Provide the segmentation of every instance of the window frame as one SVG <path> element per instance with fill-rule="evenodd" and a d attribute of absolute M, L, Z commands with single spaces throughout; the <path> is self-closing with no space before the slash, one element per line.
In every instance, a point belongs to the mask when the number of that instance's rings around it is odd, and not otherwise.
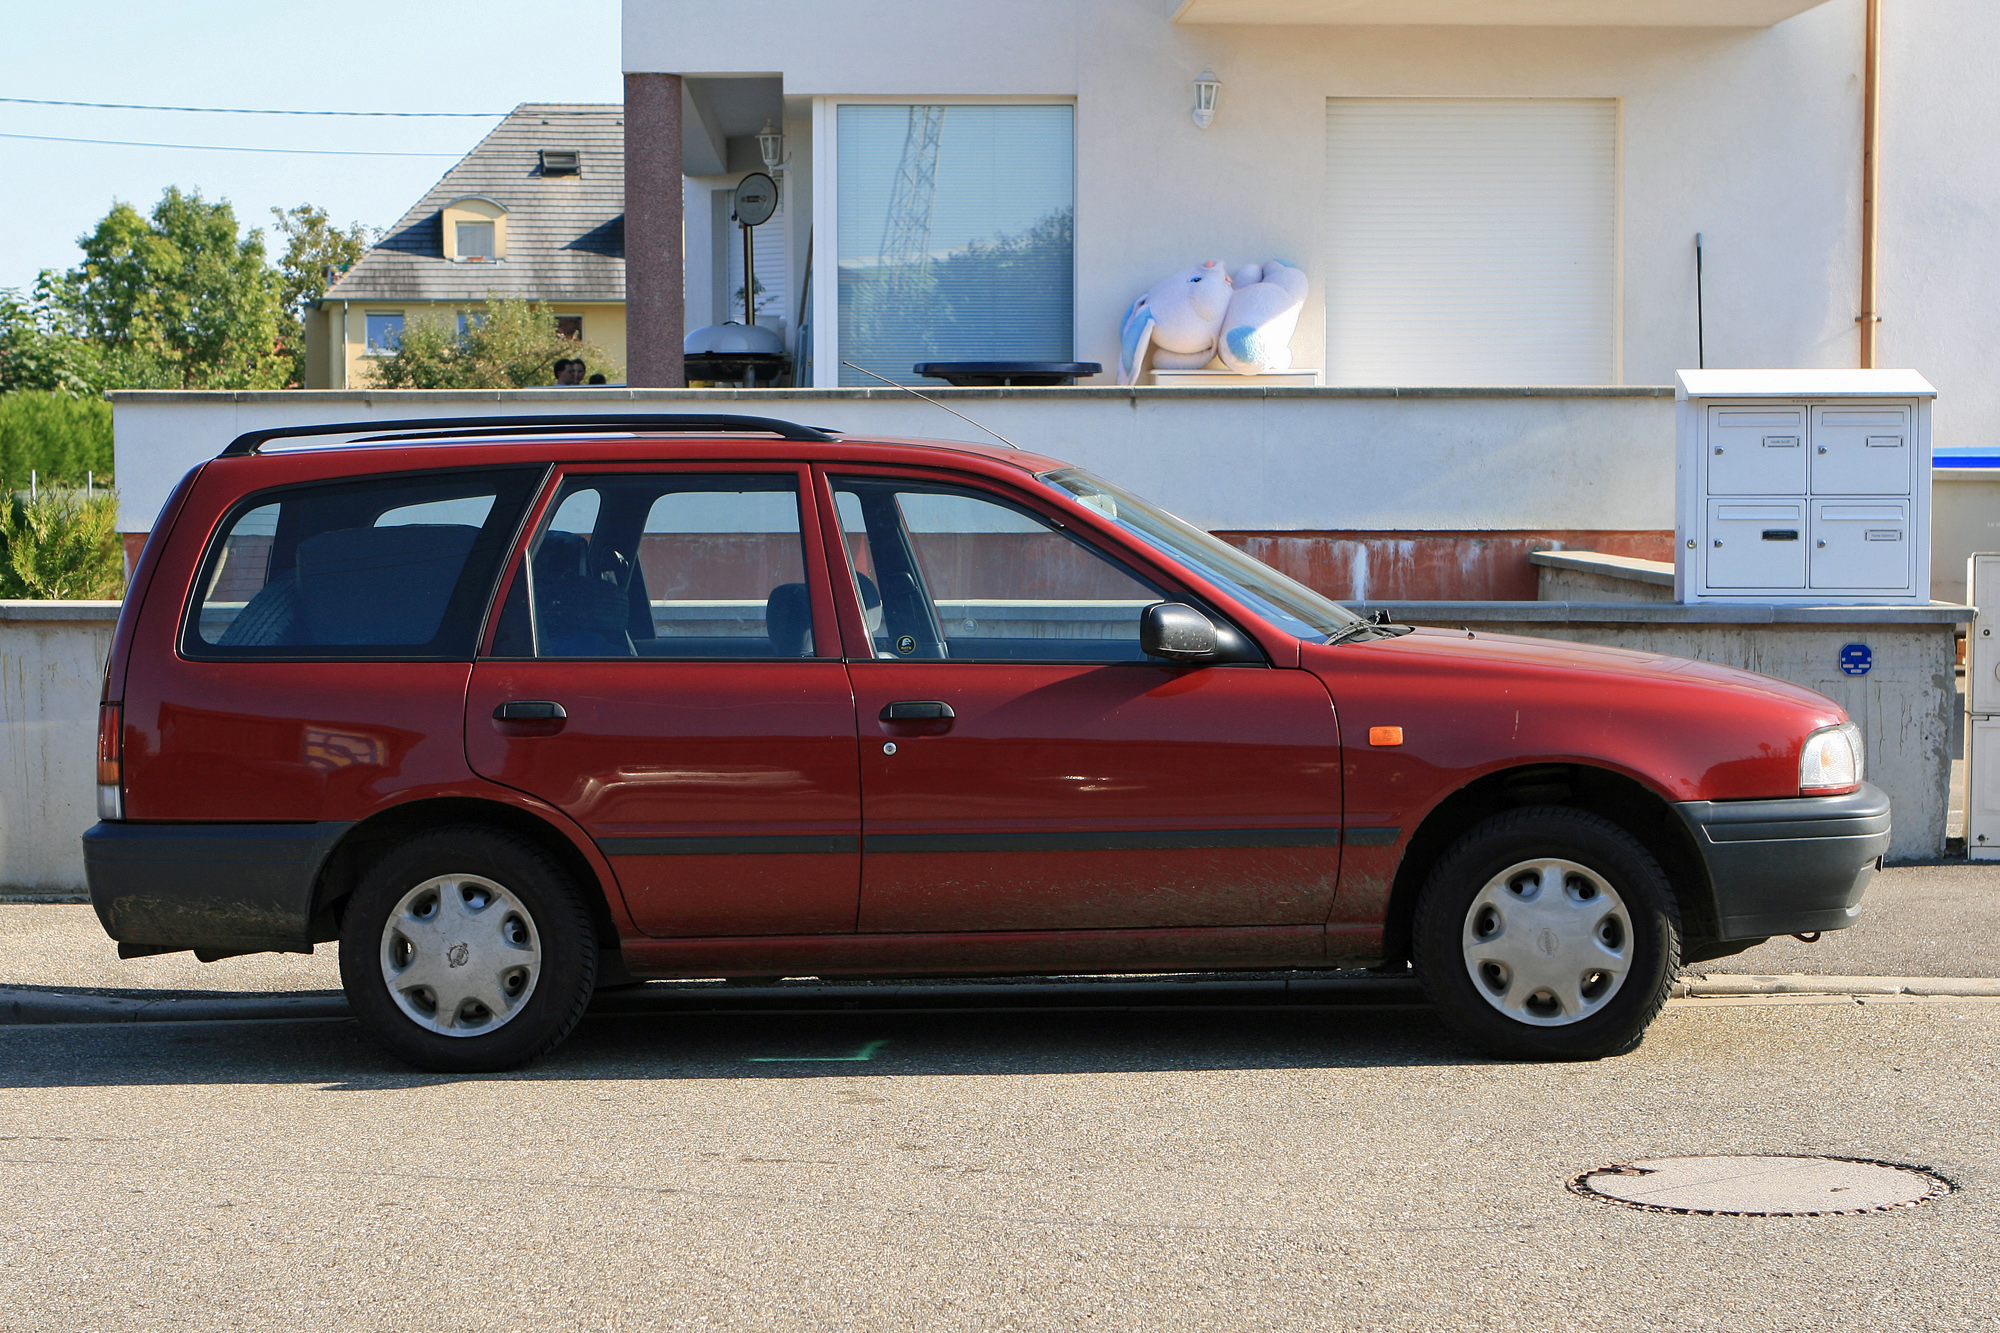
<path fill-rule="evenodd" d="M 408 315 L 406 310 L 363 310 L 363 356 L 380 358 L 395 356 L 399 348 L 402 335 L 407 329 Z M 379 348 L 370 332 L 370 322 L 378 318 L 398 320 L 397 334 L 398 348 Z"/>
<path fill-rule="evenodd" d="M 633 663 L 658 665 L 839 663 L 845 661 L 842 639 L 844 628 L 831 593 L 821 515 L 810 464 L 762 460 L 631 463 L 608 461 L 565 463 L 551 468 L 541 490 L 526 510 L 489 597 L 489 609 L 477 646 L 477 661 L 501 663 Z M 565 484 L 571 479 L 608 476 L 643 476 L 665 474 L 790 476 L 794 479 L 800 524 L 801 557 L 812 611 L 813 656 L 799 658 L 762 656 L 728 657 L 611 656 L 587 657 L 500 656 L 493 651 L 500 627 L 502 604 L 528 564 L 531 548 L 553 517 Z M 529 566 L 530 595 L 532 599 L 532 572 Z"/>
<path fill-rule="evenodd" d="M 518 544 L 522 524 L 534 508 L 549 469 L 546 465 L 523 464 L 495 467 L 432 468 L 341 476 L 289 483 L 249 492 L 230 503 L 209 531 L 191 583 L 183 597 L 175 642 L 177 658 L 188 661 L 241 663 L 470 662 L 490 632 L 499 572 L 507 567 L 509 554 Z M 454 611 L 472 620 L 463 653 L 381 652 L 392 645 L 354 645 L 364 651 L 340 652 L 341 646 L 305 647 L 279 645 L 283 652 L 246 651 L 210 643 L 200 636 L 200 615 L 228 538 L 243 515 L 296 493 L 378 483 L 448 481 L 459 477 L 476 482 L 492 479 L 497 491 L 494 506 L 467 556 L 433 643 L 442 636 Z M 494 550 L 483 595 L 462 585 L 485 550 Z M 521 484 L 512 525 L 505 522 L 506 477 L 519 476 Z"/>
<path fill-rule="evenodd" d="M 917 96 L 905 94 L 863 95 L 841 94 L 814 97 L 812 109 L 812 161 L 814 169 L 811 227 L 812 235 L 833 238 L 831 277 L 812 283 L 810 319 L 813 342 L 811 358 L 815 376 L 813 387 L 838 387 L 842 353 L 839 343 L 839 293 L 838 270 L 839 202 L 838 117 L 842 106 L 1065 106 L 1071 110 L 1071 194 L 1073 210 L 1078 205 L 1078 98 L 1074 95 L 1048 94 Z M 1070 288 L 1073 336 L 1068 359 L 1075 360 L 1081 333 L 1081 269 L 1073 249 Z M 829 368 L 830 384 L 817 382 L 820 367 Z M 815 266 L 827 265 L 824 254 Z"/>
<path fill-rule="evenodd" d="M 831 579 L 843 637 L 850 649 L 845 661 L 931 665 L 1130 667 L 1171 668 L 1176 662 L 1143 656 L 1125 661 L 1096 658 L 886 657 L 877 656 L 865 620 L 837 506 L 836 483 L 848 478 L 943 491 L 962 492 L 1029 516 L 1136 581 L 1159 591 L 1160 600 L 1185 603 L 1240 635 L 1258 654 L 1258 661 L 1203 664 L 1211 667 L 1271 665 L 1270 654 L 1258 636 L 1244 629 L 1239 617 L 1189 586 L 1172 565 L 1162 562 L 1136 563 L 1120 550 L 1079 531 L 1056 506 L 1040 503 L 1041 497 L 1004 488 L 983 477 L 862 463 L 831 462 L 814 465 L 820 505 L 824 515 L 828 559 L 838 574 Z M 926 580 L 922 589 L 935 621 L 935 603 Z M 922 566 L 912 559 L 919 580 L 923 580 Z M 907 541 L 908 532 L 899 515 L 899 529 Z"/>

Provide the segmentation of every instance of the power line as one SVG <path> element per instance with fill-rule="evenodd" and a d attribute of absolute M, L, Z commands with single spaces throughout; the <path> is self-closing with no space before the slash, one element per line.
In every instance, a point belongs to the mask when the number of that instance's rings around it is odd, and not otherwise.
<path fill-rule="evenodd" d="M 51 142 L 207 151 L 345 156 L 451 158 L 463 157 L 463 153 L 443 152 L 406 152 L 351 150 L 327 150 L 288 148 L 181 144 L 6 133 L 0 133 L 0 138 Z"/>
<path fill-rule="evenodd" d="M 53 106 L 228 114 L 416 118 L 423 117 L 494 118 L 510 113 L 354 111 L 257 109 L 120 104 L 9 97 L 0 97 L 0 103 Z"/>

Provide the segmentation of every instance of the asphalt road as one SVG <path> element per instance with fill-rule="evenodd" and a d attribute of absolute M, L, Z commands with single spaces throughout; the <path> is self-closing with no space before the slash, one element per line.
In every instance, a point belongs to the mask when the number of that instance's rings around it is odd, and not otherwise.
<path fill-rule="evenodd" d="M 1422 1011 L 590 1019 L 557 1057 L 524 1074 L 469 1079 L 412 1075 L 374 1052 L 347 1022 L 0 1027 L 0 1325 L 8 1329 L 1061 1329 L 1990 1329 L 1999 1321 L 2000 1001 L 1675 1002 L 1636 1054 L 1590 1065 L 1497 1064 L 1463 1055 Z M 1931 1166 L 1960 1187 L 1953 1197 L 1905 1211 L 1818 1219 L 1701 1218 L 1633 1212 L 1564 1192 L 1572 1172 L 1642 1157 L 1708 1152 L 1829 1153 Z"/>

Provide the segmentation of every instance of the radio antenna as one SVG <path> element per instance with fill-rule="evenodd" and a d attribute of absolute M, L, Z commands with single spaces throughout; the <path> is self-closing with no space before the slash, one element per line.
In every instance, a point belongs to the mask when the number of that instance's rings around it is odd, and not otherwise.
<path fill-rule="evenodd" d="M 842 364 L 868 375 L 894 387 L 900 388 L 923 401 L 946 411 L 998 440 L 1010 448 L 1019 451 L 1019 446 L 1010 440 L 980 423 L 907 385 L 897 382 L 850 361 L 843 360 Z"/>

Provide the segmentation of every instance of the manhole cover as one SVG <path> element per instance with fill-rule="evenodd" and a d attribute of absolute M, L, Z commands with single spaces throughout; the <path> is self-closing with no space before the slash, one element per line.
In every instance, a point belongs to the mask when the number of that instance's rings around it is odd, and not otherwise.
<path fill-rule="evenodd" d="M 1743 1216 L 1825 1216 L 1871 1212 L 1911 1206 L 1951 1193 L 1945 1180 L 1916 1168 L 1864 1160 L 1814 1156 L 1697 1156 L 1654 1159 L 1598 1168 L 1577 1174 L 1567 1184 L 1573 1192 L 1646 1210 L 1684 1214 Z"/>

